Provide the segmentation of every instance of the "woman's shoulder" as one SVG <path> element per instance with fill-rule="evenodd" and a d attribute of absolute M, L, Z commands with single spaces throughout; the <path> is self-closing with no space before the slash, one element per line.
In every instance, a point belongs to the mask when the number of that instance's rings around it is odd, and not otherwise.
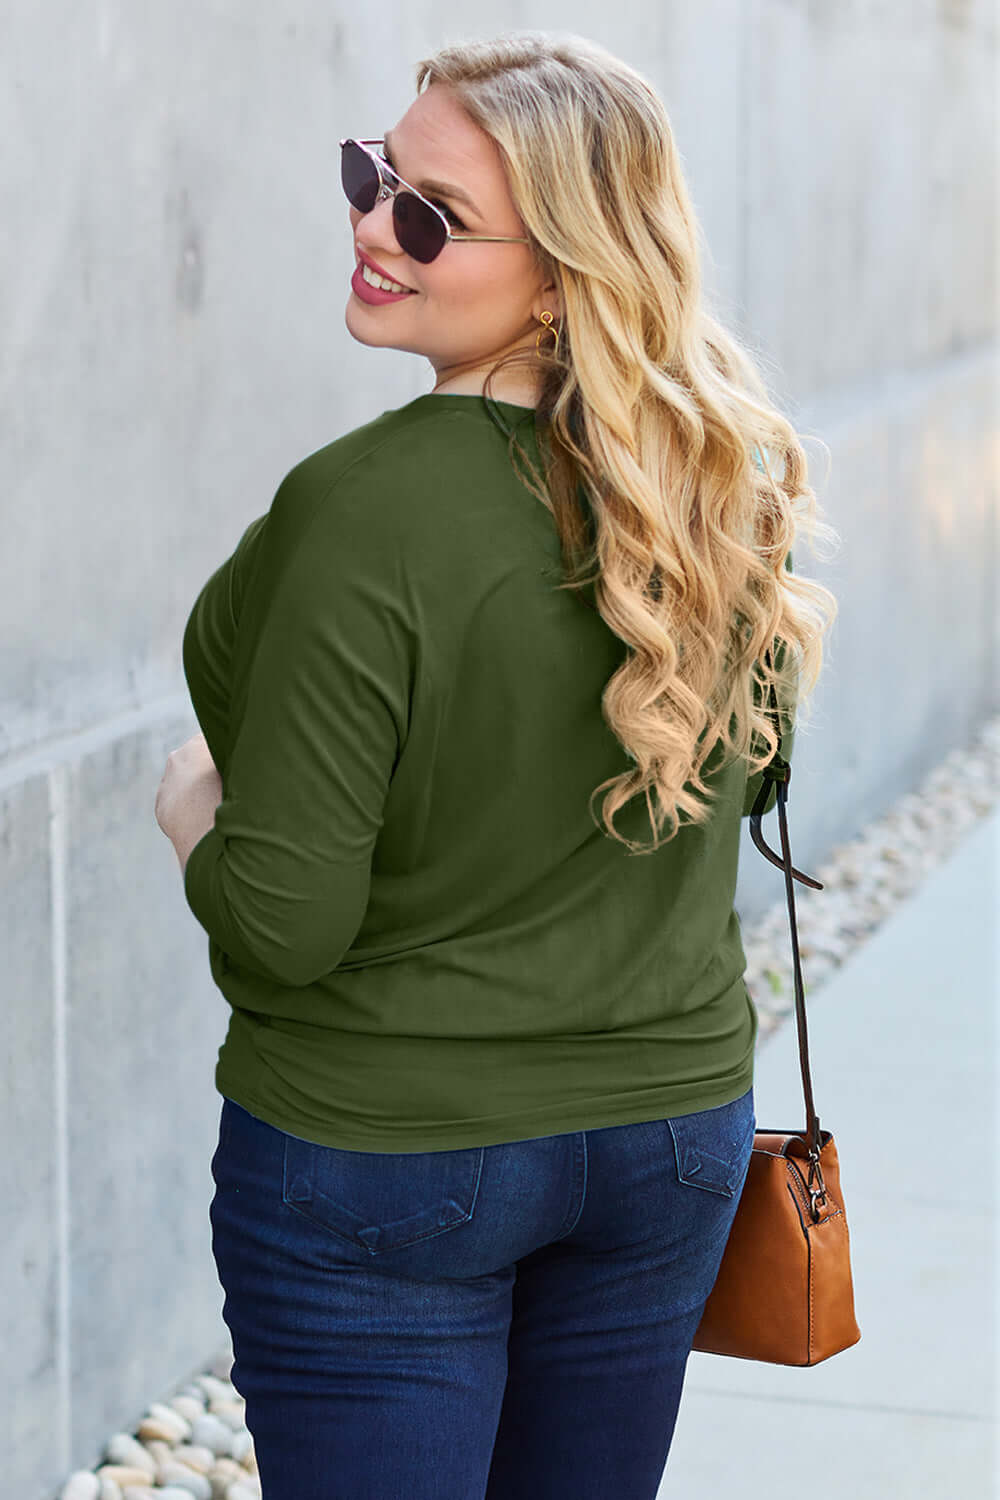
<path fill-rule="evenodd" d="M 478 424 L 471 426 L 462 413 L 427 398 L 419 398 L 400 407 L 389 410 L 349 431 L 306 456 L 294 467 L 312 482 L 331 483 L 358 467 L 373 478 L 398 473 L 409 483 L 424 476 L 410 467 L 419 459 L 425 459 L 433 468 L 447 462 L 457 449 L 467 447 L 469 439 L 474 437 Z"/>
<path fill-rule="evenodd" d="M 420 400 L 385 412 L 308 454 L 285 473 L 271 506 L 282 522 L 294 528 L 327 522 L 334 527 L 350 526 L 355 517 L 362 525 L 378 529 L 384 522 L 404 531 L 410 526 L 432 524 L 438 500 L 453 499 L 456 486 L 469 482 L 469 444 L 476 441 L 476 427 L 453 412 Z"/>

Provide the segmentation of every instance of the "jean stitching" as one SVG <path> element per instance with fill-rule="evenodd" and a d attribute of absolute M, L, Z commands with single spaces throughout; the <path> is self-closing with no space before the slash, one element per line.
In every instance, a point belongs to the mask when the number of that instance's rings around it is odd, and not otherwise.
<path fill-rule="evenodd" d="M 371 1256 L 389 1253 L 416 1245 L 460 1227 L 472 1219 L 478 1199 L 485 1159 L 485 1147 L 478 1148 L 479 1154 L 472 1190 L 470 1206 L 457 1219 L 418 1233 L 400 1243 L 380 1248 L 366 1245 L 353 1233 L 343 1230 L 311 1210 L 310 1206 L 295 1202 L 288 1195 L 289 1170 L 288 1157 L 290 1142 L 296 1138 L 288 1137 L 284 1145 L 281 1196 L 285 1206 L 324 1231 L 355 1248 L 364 1250 Z M 335 1208 L 344 1207 L 319 1191 L 310 1183 L 312 1193 Z M 381 1229 L 385 1226 L 368 1226 Z M 428 1212 L 426 1207 L 419 1212 Z"/>

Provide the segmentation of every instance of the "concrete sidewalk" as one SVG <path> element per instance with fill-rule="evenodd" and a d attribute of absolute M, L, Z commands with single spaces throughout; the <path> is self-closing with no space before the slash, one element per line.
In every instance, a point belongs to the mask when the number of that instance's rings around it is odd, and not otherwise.
<path fill-rule="evenodd" d="M 836 1137 L 849 1230 L 860 1343 L 813 1368 L 780 1367 L 693 1352 L 659 1500 L 711 1500 L 720 1495 L 763 1500 L 987 1500 L 1000 1494 L 996 1470 L 998 1129 L 997 1120 L 1000 891 L 1000 809 L 967 832 L 961 845 L 807 1003 L 811 1073 L 819 1123 Z M 755 1080 L 756 1114 L 760 1128 L 805 1125 L 795 1023 L 793 1017 L 759 1048 Z M 823 895 L 796 884 L 796 908 Z M 776 871 L 776 898 L 784 892 Z"/>

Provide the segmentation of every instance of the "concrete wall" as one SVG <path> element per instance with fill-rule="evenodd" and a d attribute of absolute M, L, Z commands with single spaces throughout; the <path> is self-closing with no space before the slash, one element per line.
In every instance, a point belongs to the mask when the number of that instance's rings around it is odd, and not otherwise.
<path fill-rule="evenodd" d="M 5 1491 L 32 1500 L 50 1494 L 70 1468 L 96 1463 L 102 1441 L 226 1341 L 206 1219 L 218 1105 L 211 1074 L 229 1011 L 208 976 L 206 939 L 185 905 L 176 856 L 154 822 L 153 799 L 168 751 L 196 731 L 181 673 L 180 632 L 196 593 L 298 457 L 433 384 L 425 361 L 355 345 L 342 324 L 353 257 L 336 144 L 342 134 L 377 135 L 407 108 L 415 60 L 451 37 L 532 25 L 588 33 L 642 68 L 664 94 L 706 231 L 708 283 L 733 325 L 756 345 L 799 428 L 824 438 L 834 463 L 815 483 L 844 544 L 835 561 L 797 565 L 829 583 L 843 603 L 811 729 L 800 737 L 789 804 L 795 862 L 807 869 L 917 779 L 997 708 L 995 25 L 987 0 L 702 0 L 663 0 L 614 13 L 598 3 L 408 7 L 352 8 L 178 1 L 148 5 L 12 0 L 0 21 L 4 163 L 0 250 L 4 523 L 0 740 L 4 1053 L 0 1437 Z M 747 842 L 738 903 L 745 919 L 782 896 L 781 878 Z"/>

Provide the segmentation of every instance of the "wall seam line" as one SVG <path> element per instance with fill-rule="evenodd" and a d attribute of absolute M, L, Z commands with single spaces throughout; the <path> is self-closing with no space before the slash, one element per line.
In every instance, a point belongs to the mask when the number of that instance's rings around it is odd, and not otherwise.
<path fill-rule="evenodd" d="M 68 1474 L 72 1464 L 72 1441 L 70 1233 L 70 1206 L 68 1152 L 68 1103 L 66 901 L 66 869 L 67 767 L 54 767 L 49 777 L 49 844 L 53 1012 L 53 1076 L 55 1135 L 55 1230 L 57 1266 L 56 1348 L 55 1352 L 58 1416 L 56 1439 L 60 1470 Z"/>

